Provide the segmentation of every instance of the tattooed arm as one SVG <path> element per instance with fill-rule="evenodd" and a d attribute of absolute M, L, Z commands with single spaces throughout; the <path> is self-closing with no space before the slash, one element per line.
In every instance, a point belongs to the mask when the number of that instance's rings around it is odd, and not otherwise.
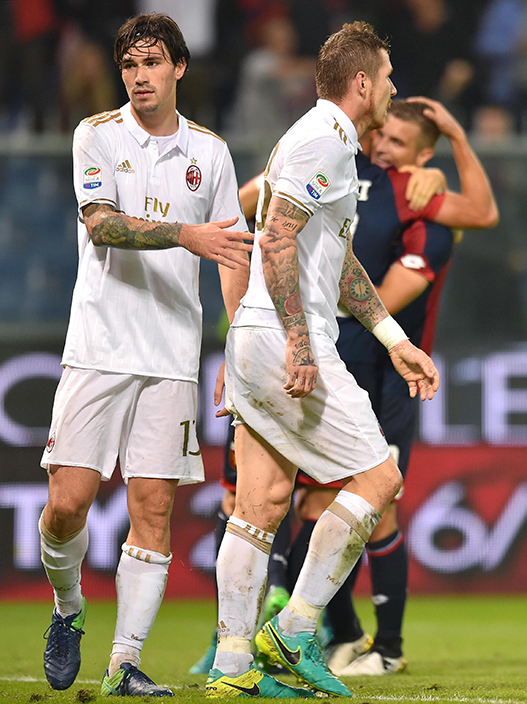
<path fill-rule="evenodd" d="M 298 264 L 298 254 L 296 238 L 308 221 L 308 214 L 285 199 L 273 196 L 270 202 L 265 224 L 265 229 L 260 241 L 264 276 L 268 290 L 287 334 L 286 359 L 288 378 L 284 388 L 291 397 L 302 397 L 307 395 L 315 388 L 318 370 L 311 348 L 309 333 L 300 295 Z"/>
<path fill-rule="evenodd" d="M 341 302 L 368 330 L 373 331 L 376 325 L 384 321 L 395 324 L 379 297 L 365 270 L 355 256 L 352 249 L 351 238 L 348 238 L 348 247 L 340 282 Z M 421 350 L 417 348 L 407 339 L 396 341 L 394 345 L 387 341 L 383 340 L 376 330 L 375 334 L 386 347 L 395 368 L 408 384 L 410 396 L 414 397 L 419 394 L 422 400 L 432 398 L 439 385 L 439 375 L 431 359 Z M 402 329 L 397 325 L 400 331 L 404 337 Z"/>
<path fill-rule="evenodd" d="M 254 239 L 250 233 L 224 229 L 236 224 L 237 218 L 220 222 L 189 225 L 178 223 L 150 222 L 125 215 L 107 204 L 92 204 L 83 207 L 83 217 L 90 237 L 94 245 L 137 250 L 152 250 L 182 247 L 198 256 L 213 260 L 233 270 L 239 266 L 249 266 L 245 252 L 252 251 L 252 245 L 244 243 L 244 239 Z"/>
<path fill-rule="evenodd" d="M 353 251 L 351 237 L 348 237 L 348 246 L 340 281 L 340 303 L 346 307 L 370 332 L 372 328 L 389 314 L 379 297 L 364 268 L 357 259 Z"/>

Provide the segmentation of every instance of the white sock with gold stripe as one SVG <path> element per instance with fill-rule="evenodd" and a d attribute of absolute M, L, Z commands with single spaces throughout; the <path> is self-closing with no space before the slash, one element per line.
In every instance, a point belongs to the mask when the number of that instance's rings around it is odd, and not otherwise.
<path fill-rule="evenodd" d="M 216 562 L 216 569 L 218 589 L 218 644 L 214 666 L 226 675 L 234 677 L 248 670 L 253 660 L 250 648 L 250 643 L 256 627 L 265 585 L 269 555 L 275 534 L 260 529 L 245 521 L 232 516 L 228 522 Z"/>
<path fill-rule="evenodd" d="M 117 604 L 117 619 L 109 670 L 110 676 L 119 669 L 121 662 L 128 662 L 138 667 L 140 660 L 140 654 L 143 644 L 153 625 L 163 598 L 168 576 L 168 570 L 172 556 L 138 548 L 124 543 L 122 547 L 122 553 L 116 576 Z"/>
<path fill-rule="evenodd" d="M 341 490 L 333 502 L 317 521 L 310 540 L 308 552 L 289 603 L 279 614 L 279 628 L 285 635 L 294 636 L 301 632 L 315 632 L 320 614 L 323 609 L 342 585 L 361 555 L 370 535 L 380 518 L 380 514 L 364 499 L 358 495 Z"/>

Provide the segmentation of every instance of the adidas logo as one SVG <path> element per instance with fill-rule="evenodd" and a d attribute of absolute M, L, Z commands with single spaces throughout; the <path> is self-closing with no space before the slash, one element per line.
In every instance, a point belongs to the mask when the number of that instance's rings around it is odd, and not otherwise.
<path fill-rule="evenodd" d="M 135 173 L 134 169 L 131 166 L 128 160 L 126 160 L 117 166 L 116 171 L 119 172 L 131 173 Z"/>

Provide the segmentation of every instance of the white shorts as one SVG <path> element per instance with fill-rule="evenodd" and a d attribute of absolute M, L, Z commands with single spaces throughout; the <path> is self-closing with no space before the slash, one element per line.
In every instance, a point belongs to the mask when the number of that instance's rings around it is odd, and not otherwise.
<path fill-rule="evenodd" d="M 178 479 L 180 485 L 204 481 L 204 470 L 196 433 L 197 403 L 197 384 L 192 382 L 65 367 L 55 397 L 50 434 L 40 465 L 49 471 L 50 465 L 87 467 L 100 472 L 104 481 L 110 480 L 118 460 L 125 483 L 131 477 Z"/>
<path fill-rule="evenodd" d="M 390 451 L 372 408 L 367 392 L 360 388 L 338 355 L 335 344 L 325 334 L 311 334 L 311 345 L 319 370 L 317 386 L 308 396 L 300 399 L 290 398 L 282 387 L 287 379 L 285 359 L 286 331 L 264 327 L 230 327 L 226 348 L 226 383 L 229 400 L 236 412 L 237 420 L 247 424 L 285 458 L 322 484 L 342 479 L 367 470 L 380 464 L 388 458 Z"/>

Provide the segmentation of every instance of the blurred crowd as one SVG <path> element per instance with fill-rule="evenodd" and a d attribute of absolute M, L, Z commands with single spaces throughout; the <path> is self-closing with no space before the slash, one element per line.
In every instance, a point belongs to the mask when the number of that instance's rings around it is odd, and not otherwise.
<path fill-rule="evenodd" d="M 519 0 L 1 0 L 0 5 L 0 132 L 70 132 L 82 117 L 119 106 L 127 101 L 112 56 L 114 34 L 125 19 L 139 12 L 161 11 L 171 15 L 180 25 L 191 50 L 190 68 L 182 83 L 178 105 L 185 115 L 214 129 L 242 136 L 280 134 L 315 101 L 314 66 L 318 49 L 329 34 L 345 22 L 362 19 L 372 22 L 379 34 L 389 37 L 392 49 L 393 77 L 399 96 L 426 95 L 440 100 L 452 110 L 468 130 L 488 139 L 497 139 L 516 132 L 527 132 L 527 1 Z"/>

